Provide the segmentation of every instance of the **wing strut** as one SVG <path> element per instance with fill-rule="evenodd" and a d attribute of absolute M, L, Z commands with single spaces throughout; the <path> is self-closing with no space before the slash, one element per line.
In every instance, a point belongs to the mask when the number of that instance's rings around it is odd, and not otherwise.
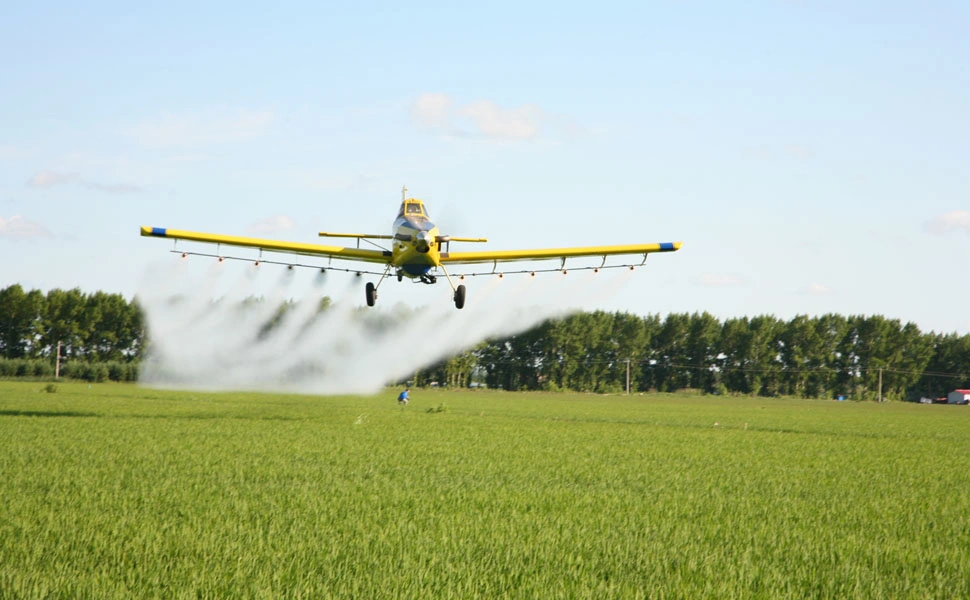
<path fill-rule="evenodd" d="M 453 291 L 455 291 L 456 287 L 447 271 L 443 264 L 438 266 L 442 269 L 444 273 L 447 280 Z"/>
<path fill-rule="evenodd" d="M 386 279 L 391 268 L 391 264 L 389 263 L 385 268 L 385 269 L 378 282 L 375 287 L 375 290 L 380 287 L 381 283 Z"/>

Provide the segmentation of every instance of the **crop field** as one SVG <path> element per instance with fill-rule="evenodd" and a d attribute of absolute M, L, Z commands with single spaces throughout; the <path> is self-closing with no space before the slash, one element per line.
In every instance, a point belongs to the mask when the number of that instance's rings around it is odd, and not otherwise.
<path fill-rule="evenodd" d="M 584 598 L 970 598 L 970 411 L 965 407 L 675 395 L 613 396 L 412 390 L 411 406 L 398 407 L 395 390 L 371 397 L 174 392 L 117 384 L 60 384 L 50 393 L 43 383 L 0 382 L 0 598 Z"/>

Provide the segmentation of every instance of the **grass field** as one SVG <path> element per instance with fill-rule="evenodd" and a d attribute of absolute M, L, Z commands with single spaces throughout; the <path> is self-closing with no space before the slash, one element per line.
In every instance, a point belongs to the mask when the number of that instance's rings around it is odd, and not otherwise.
<path fill-rule="evenodd" d="M 44 392 L 45 383 L 0 382 L 0 598 L 476 598 L 970 598 L 970 409 L 964 407 L 666 395 L 610 396 L 412 390 L 411 406 L 398 408 L 393 390 L 378 397 L 327 397 L 169 392 L 118 384 L 59 384 L 56 393 Z"/>

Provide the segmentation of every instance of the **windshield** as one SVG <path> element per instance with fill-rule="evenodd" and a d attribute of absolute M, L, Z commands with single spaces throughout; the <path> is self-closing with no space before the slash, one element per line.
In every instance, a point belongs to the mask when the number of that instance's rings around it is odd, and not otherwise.
<path fill-rule="evenodd" d="M 401 209 L 398 215 L 400 218 L 401 216 L 416 217 L 427 216 L 422 203 L 419 201 L 412 201 L 410 200 L 402 203 Z"/>

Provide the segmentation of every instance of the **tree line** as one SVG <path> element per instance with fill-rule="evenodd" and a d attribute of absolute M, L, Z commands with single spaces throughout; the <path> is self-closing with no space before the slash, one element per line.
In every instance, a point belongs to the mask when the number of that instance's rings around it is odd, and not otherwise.
<path fill-rule="evenodd" d="M 571 390 L 603 393 L 630 392 L 696 390 L 706 393 L 827 398 L 842 396 L 853 399 L 912 399 L 944 396 L 953 389 L 970 387 L 970 335 L 924 333 L 914 324 L 878 316 L 828 314 L 816 317 L 800 315 L 786 321 L 769 315 L 719 320 L 708 313 L 637 316 L 623 312 L 584 312 L 546 322 L 522 334 L 489 341 L 464 354 L 439 363 L 425 375 L 448 381 L 467 381 L 477 372 L 489 387 L 513 390 Z"/>
<path fill-rule="evenodd" d="M 942 396 L 956 388 L 970 388 L 970 335 L 924 333 L 914 324 L 878 316 L 828 314 L 815 317 L 800 315 L 786 321 L 769 315 L 719 320 L 708 313 L 636 316 L 630 313 L 595 311 L 549 320 L 526 332 L 483 342 L 475 348 L 442 361 L 415 374 L 416 386 L 433 382 L 461 388 L 476 383 L 509 390 L 569 390 L 602 393 L 659 391 L 691 389 L 707 393 L 824 398 L 842 395 L 854 399 L 911 399 Z M 119 294 L 85 293 L 79 290 L 26 291 L 18 283 L 0 291 L 0 376 L 50 376 L 59 350 L 65 365 L 62 375 L 93 380 L 134 380 L 148 340 L 144 316 L 136 301 L 129 301 Z M 286 303 L 265 327 L 273 328 L 290 306 Z M 322 300 L 320 310 L 328 309 L 328 299 Z"/>
<path fill-rule="evenodd" d="M 113 380 L 128 381 L 137 380 L 137 366 L 146 338 L 143 314 L 137 305 L 118 294 L 109 294 L 99 291 L 89 295 L 76 288 L 70 290 L 52 289 L 45 294 L 37 290 L 25 291 L 18 283 L 0 291 L 0 364 L 0 376 L 19 376 L 48 377 L 54 375 L 59 355 L 62 363 L 61 375 L 94 381 Z"/>

